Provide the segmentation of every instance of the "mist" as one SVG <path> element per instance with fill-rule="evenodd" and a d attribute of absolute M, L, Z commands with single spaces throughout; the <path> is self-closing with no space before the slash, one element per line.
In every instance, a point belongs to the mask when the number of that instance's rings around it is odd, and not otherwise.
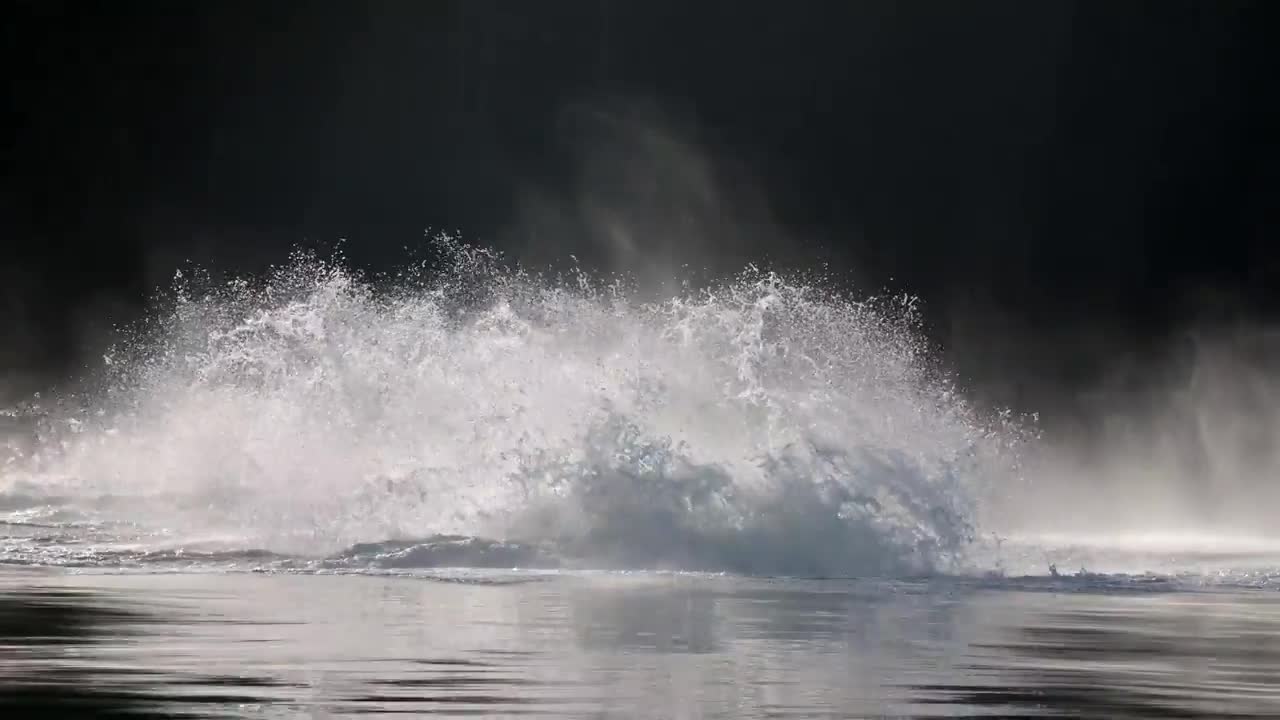
<path fill-rule="evenodd" d="M 1254 324 L 1189 329 L 1183 342 L 1140 366 L 1122 357 L 1104 368 L 1104 380 L 1086 393 L 1077 394 L 1072 423 L 1043 434 L 1041 450 L 1028 472 L 1028 484 L 1009 493 L 1002 511 L 1010 527 L 1020 532 L 1063 534 L 1180 535 L 1195 538 L 1215 535 L 1240 538 L 1276 536 L 1272 510 L 1280 496 L 1276 481 L 1280 474 L 1280 424 L 1276 402 L 1280 376 L 1277 372 L 1277 335 L 1275 329 Z M 1159 367 L 1177 369 L 1161 373 Z"/>
<path fill-rule="evenodd" d="M 793 268 L 813 265 L 819 254 L 785 233 L 773 213 L 766 188 L 748 164 L 736 162 L 725 148 L 718 149 L 692 119 L 680 120 L 677 113 L 651 98 L 585 98 L 567 104 L 557 115 L 547 140 L 557 150 L 558 182 L 523 181 L 517 188 L 513 220 L 496 234 L 496 245 L 529 266 L 562 266 L 571 259 L 591 271 L 623 274 L 656 297 L 739 272 L 750 262 Z"/>

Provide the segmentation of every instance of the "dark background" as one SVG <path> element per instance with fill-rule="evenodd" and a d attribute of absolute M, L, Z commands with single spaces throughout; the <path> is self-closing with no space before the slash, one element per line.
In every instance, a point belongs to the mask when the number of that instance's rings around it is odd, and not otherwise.
<path fill-rule="evenodd" d="M 1111 386 L 1156 385 L 1175 377 L 1185 329 L 1266 324 L 1278 308 L 1279 253 L 1271 248 L 1277 188 L 1275 4 L 1264 2 L 934 2 L 491 0 L 376 2 L 26 2 L 8 3 L 2 28 L 5 71 L 0 285 L 0 384 L 9 399 L 63 381 L 94 356 L 111 324 L 137 316 L 148 292 L 186 259 L 248 269 L 281 260 L 291 245 L 345 239 L 352 261 L 368 267 L 393 266 L 429 227 L 462 230 L 466 237 L 541 263 L 574 252 L 595 266 L 654 267 L 690 262 L 723 271 L 754 257 L 801 266 L 827 261 L 868 289 L 906 289 L 924 298 L 930 331 L 975 396 L 1066 417 L 1080 394 Z M 600 239 L 611 218 L 630 235 Z"/>

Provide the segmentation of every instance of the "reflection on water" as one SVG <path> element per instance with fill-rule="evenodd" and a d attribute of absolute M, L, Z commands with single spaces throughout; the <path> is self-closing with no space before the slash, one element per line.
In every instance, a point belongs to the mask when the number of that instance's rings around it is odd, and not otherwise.
<path fill-rule="evenodd" d="M 980 643 L 967 667 L 975 674 L 1005 678 L 1004 686 L 959 683 L 916 686 L 932 703 L 1049 710 L 1074 716 L 1171 718 L 1188 717 L 1276 717 L 1280 715 L 1280 617 L 1274 598 L 1210 595 L 1121 601 L 1114 598 L 1077 598 L 1042 612 L 1015 611 L 1001 632 L 1007 639 Z"/>
<path fill-rule="evenodd" d="M 125 609 L 112 599 L 87 592 L 50 589 L 21 589 L 0 595 L 0 701 L 4 717 L 89 717 L 122 716 L 138 718 L 171 716 L 164 710 L 206 702 L 229 703 L 255 683 L 254 678 L 206 675 L 172 676 L 123 663 L 116 665 L 106 662 L 114 649 L 125 647 L 137 639 L 140 627 L 159 621 L 159 617 Z M 208 688 L 203 697 L 186 689 Z"/>
<path fill-rule="evenodd" d="M 1272 594 L 1255 591 L 1218 592 L 1120 591 L 1114 587 L 1004 586 L 978 582 L 784 581 L 661 575 L 454 574 L 429 577 L 250 575 L 67 575 L 24 572 L 0 576 L 0 717 L 317 717 L 403 715 L 594 717 L 1200 717 L 1280 717 L 1280 605 Z"/>

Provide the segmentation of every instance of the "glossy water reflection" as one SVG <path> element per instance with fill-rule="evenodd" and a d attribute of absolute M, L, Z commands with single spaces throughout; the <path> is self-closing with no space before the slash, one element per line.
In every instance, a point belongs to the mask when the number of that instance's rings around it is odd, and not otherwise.
<path fill-rule="evenodd" d="M 389 715 L 597 717 L 1280 717 L 1280 605 L 1273 593 L 1253 590 L 1205 591 L 976 582 L 792 581 L 670 575 L 448 574 L 410 577 L 222 574 L 72 575 L 21 571 L 4 575 L 0 603 L 0 713 L 5 717 L 327 717 Z"/>

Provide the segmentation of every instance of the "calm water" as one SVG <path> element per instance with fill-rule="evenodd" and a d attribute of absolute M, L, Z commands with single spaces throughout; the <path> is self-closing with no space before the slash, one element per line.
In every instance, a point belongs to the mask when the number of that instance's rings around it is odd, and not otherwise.
<path fill-rule="evenodd" d="M 0 707 L 5 717 L 98 716 L 124 711 L 154 716 L 283 717 L 415 716 L 681 717 L 1280 717 L 1280 599 L 1273 590 L 1197 589 L 1159 581 L 1080 579 L 885 581 L 804 581 L 659 574 L 547 574 L 454 571 L 408 576 L 219 573 L 83 574 L 14 568 L 0 577 Z"/>

